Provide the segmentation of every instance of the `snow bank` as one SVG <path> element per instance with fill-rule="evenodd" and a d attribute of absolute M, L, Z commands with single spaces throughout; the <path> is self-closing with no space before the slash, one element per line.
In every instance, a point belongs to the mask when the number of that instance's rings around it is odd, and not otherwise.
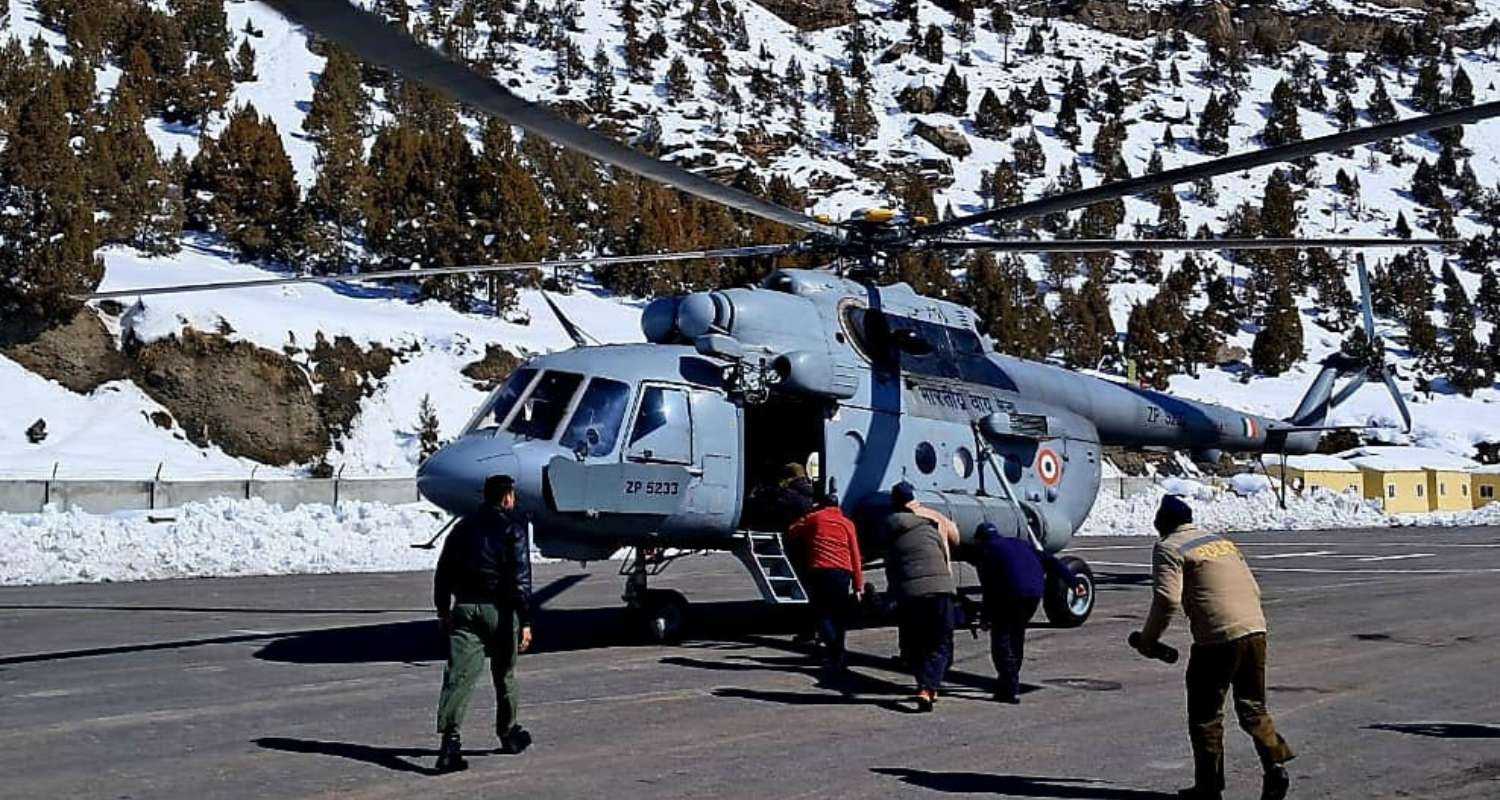
<path fill-rule="evenodd" d="M 222 500 L 188 504 L 173 512 L 153 511 L 149 515 L 174 517 L 170 522 L 152 523 L 146 511 L 97 516 L 77 511 L 61 512 L 52 509 L 36 514 L 0 514 L 0 585 L 18 585 L 195 577 L 418 570 L 431 569 L 437 552 L 410 548 L 409 543 L 426 540 L 440 525 L 439 513 L 422 503 L 396 506 L 351 501 L 338 506 L 306 505 L 289 510 L 258 500 Z"/>
<path fill-rule="evenodd" d="M 1500 504 L 1493 504 L 1477 510 L 1390 516 L 1380 510 L 1376 501 L 1316 489 L 1306 494 L 1287 493 L 1287 509 L 1279 508 L 1276 491 L 1267 482 L 1257 491 L 1240 494 L 1181 479 L 1168 479 L 1146 493 L 1123 499 L 1105 492 L 1100 495 L 1089 518 L 1079 532 L 1078 536 L 1133 535 L 1155 535 L 1152 523 L 1161 497 L 1169 492 L 1184 497 L 1194 509 L 1195 522 L 1207 531 L 1322 530 L 1344 528 L 1431 526 L 1461 527 L 1500 524 Z"/>

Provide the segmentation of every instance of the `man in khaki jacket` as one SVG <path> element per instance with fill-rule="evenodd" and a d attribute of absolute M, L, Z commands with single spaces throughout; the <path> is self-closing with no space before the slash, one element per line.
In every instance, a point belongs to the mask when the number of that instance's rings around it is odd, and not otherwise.
<path fill-rule="evenodd" d="M 1262 800 L 1282 800 L 1290 785 L 1284 765 L 1295 754 L 1277 731 L 1266 706 L 1266 621 L 1260 605 L 1260 589 L 1242 554 L 1230 539 L 1202 532 L 1192 524 L 1192 509 L 1177 496 L 1164 496 L 1154 523 L 1161 537 L 1153 552 L 1154 591 L 1151 608 L 1136 645 L 1143 654 L 1153 650 L 1179 606 L 1188 616 L 1193 642 L 1186 678 L 1189 731 L 1195 766 L 1195 784 L 1178 795 L 1195 800 L 1218 800 L 1223 792 L 1223 707 L 1226 695 L 1233 688 L 1235 710 L 1241 727 L 1252 737 L 1264 769 Z"/>

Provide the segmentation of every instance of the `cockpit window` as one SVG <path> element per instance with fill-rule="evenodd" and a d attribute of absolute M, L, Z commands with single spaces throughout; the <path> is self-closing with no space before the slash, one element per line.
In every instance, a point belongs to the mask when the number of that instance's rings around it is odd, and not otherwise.
<path fill-rule="evenodd" d="M 581 452 L 590 457 L 606 456 L 614 450 L 630 398 L 630 387 L 622 382 L 596 377 L 588 385 L 560 441 L 561 446 L 575 452 Z"/>
<path fill-rule="evenodd" d="M 647 387 L 644 391 L 629 441 L 627 455 L 633 459 L 682 463 L 691 463 L 691 428 L 687 393 L 680 389 L 665 387 Z"/>
<path fill-rule="evenodd" d="M 526 398 L 507 428 L 510 432 L 529 438 L 547 440 L 554 435 L 571 400 L 582 382 L 582 376 L 576 373 L 548 371 L 538 380 L 535 388 Z"/>
<path fill-rule="evenodd" d="M 506 382 L 492 392 L 465 428 L 465 433 L 482 428 L 496 428 L 504 422 L 518 399 L 530 384 L 537 371 L 531 368 L 524 368 L 514 371 Z"/>

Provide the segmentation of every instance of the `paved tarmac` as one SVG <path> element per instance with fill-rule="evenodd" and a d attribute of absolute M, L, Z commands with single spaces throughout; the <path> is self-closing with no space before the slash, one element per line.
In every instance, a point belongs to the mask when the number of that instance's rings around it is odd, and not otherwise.
<path fill-rule="evenodd" d="M 539 652 L 522 658 L 523 716 L 538 743 L 519 758 L 492 754 L 493 694 L 482 688 L 465 730 L 473 767 L 466 773 L 433 777 L 433 715 L 442 663 L 427 574 L 335 575 L 0 589 L 0 795 L 6 798 L 425 797 L 876 797 L 1165 798 L 1192 779 L 1183 718 L 1182 669 L 1139 658 L 1123 644 L 1149 603 L 1149 539 L 1090 538 L 1070 550 L 1091 562 L 1102 585 L 1095 618 L 1078 630 L 1033 629 L 1022 706 L 990 703 L 991 670 L 984 645 L 961 631 L 950 691 L 933 715 L 902 711 L 910 680 L 893 669 L 894 631 L 872 627 L 850 635 L 857 681 L 851 695 L 820 686 L 805 654 L 790 644 L 791 616 L 752 602 L 753 586 L 729 557 L 686 558 L 654 584 L 683 590 L 694 599 L 694 638 L 677 647 L 631 645 L 617 609 L 620 584 L 613 565 L 538 567 L 537 585 L 548 604 L 538 623 Z M 1500 788 L 1500 530 L 1381 530 L 1239 536 L 1261 579 L 1272 630 L 1271 705 L 1279 724 L 1300 755 L 1292 764 L 1294 797 L 1494 798 Z M 1230 719 L 1230 797 L 1256 797 L 1259 777 L 1251 747 Z M 1168 640 L 1186 646 L 1185 623 L 1177 622 Z"/>

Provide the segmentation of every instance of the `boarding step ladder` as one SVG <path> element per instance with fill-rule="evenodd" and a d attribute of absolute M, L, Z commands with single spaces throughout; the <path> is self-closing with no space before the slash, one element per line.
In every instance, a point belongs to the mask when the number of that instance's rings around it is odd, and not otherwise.
<path fill-rule="evenodd" d="M 746 566 L 766 602 L 774 604 L 804 604 L 808 602 L 806 591 L 794 569 L 779 533 L 759 531 L 742 531 L 733 551 Z"/>

